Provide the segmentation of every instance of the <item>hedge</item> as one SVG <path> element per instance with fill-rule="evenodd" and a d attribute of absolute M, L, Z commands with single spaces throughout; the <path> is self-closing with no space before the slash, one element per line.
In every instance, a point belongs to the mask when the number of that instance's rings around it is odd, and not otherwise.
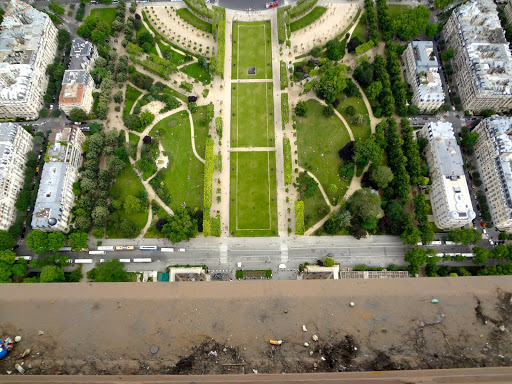
<path fill-rule="evenodd" d="M 219 22 L 218 28 L 217 39 L 217 50 L 215 66 L 215 72 L 223 78 L 224 72 L 224 67 L 225 45 L 225 31 L 226 23 L 225 18 Z"/>
<path fill-rule="evenodd" d="M 204 181 L 204 212 L 209 211 L 212 205 L 212 187 L 214 167 L 214 162 L 213 147 L 214 143 L 212 138 L 207 138 L 206 142 L 205 153 Z"/>
<path fill-rule="evenodd" d="M 279 7 L 277 11 L 278 33 L 278 40 L 279 44 L 283 44 L 286 40 L 286 26 L 285 15 L 284 17 L 285 12 L 291 8 L 290 6 L 287 6 L 283 7 Z"/>
<path fill-rule="evenodd" d="M 223 124 L 222 117 L 217 117 L 215 120 L 216 131 L 220 139 L 221 137 L 222 139 Z"/>
<path fill-rule="evenodd" d="M 309 11 L 317 4 L 318 0 L 298 0 L 297 5 L 293 7 L 288 11 L 288 15 L 293 19 L 299 17 L 303 15 Z"/>
<path fill-rule="evenodd" d="M 150 72 L 167 80 L 169 80 L 169 75 L 176 71 L 176 65 L 167 60 L 161 58 L 157 55 L 151 53 L 147 59 L 143 60 L 138 60 L 135 55 L 131 55 L 130 58 L 133 62 L 138 64 Z"/>
<path fill-rule="evenodd" d="M 198 16 L 201 17 L 208 19 L 210 21 L 213 19 L 214 15 L 214 11 L 208 8 L 206 5 L 204 0 L 184 0 L 185 3 L 190 10 Z"/>
<path fill-rule="evenodd" d="M 281 104 L 282 122 L 283 128 L 284 130 L 285 126 L 289 121 L 289 111 L 288 94 L 286 93 L 282 93 L 281 96 Z"/>
<path fill-rule="evenodd" d="M 220 216 L 217 215 L 216 217 L 212 218 L 211 219 L 211 231 L 213 236 L 220 237 L 221 235 L 221 220 Z"/>
<path fill-rule="evenodd" d="M 295 234 L 298 235 L 304 235 L 305 231 L 304 216 L 304 202 L 299 200 L 297 200 L 294 205 L 295 215 L 296 225 Z"/>
<path fill-rule="evenodd" d="M 285 184 L 287 185 L 292 183 L 292 163 L 291 148 L 290 139 L 288 138 L 284 138 L 283 140 L 283 144 L 284 166 L 284 172 Z"/>
<path fill-rule="evenodd" d="M 204 209 L 203 216 L 203 236 L 206 237 L 211 235 L 211 223 L 210 212 L 205 210 Z"/>
<path fill-rule="evenodd" d="M 288 75 L 287 71 L 286 64 L 284 61 L 280 61 L 280 86 L 281 90 L 284 90 L 287 86 L 288 88 Z"/>
<path fill-rule="evenodd" d="M 129 42 L 126 47 L 125 49 L 127 53 L 131 55 L 140 56 L 144 54 L 145 53 L 143 49 L 137 45 L 130 42 Z"/>
<path fill-rule="evenodd" d="M 355 52 L 358 55 L 366 52 L 370 49 L 374 47 L 375 45 L 373 40 L 369 40 L 369 41 L 356 47 Z"/>

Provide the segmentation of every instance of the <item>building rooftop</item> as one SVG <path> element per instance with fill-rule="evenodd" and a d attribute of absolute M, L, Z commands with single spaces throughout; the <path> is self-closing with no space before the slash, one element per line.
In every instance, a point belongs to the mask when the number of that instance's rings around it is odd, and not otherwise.
<path fill-rule="evenodd" d="M 510 95 L 512 91 L 512 59 L 510 49 L 500 22 L 495 4 L 490 0 L 472 0 L 454 9 L 453 16 L 457 19 L 459 32 L 463 41 L 463 49 L 471 64 L 471 69 L 475 83 L 482 93 Z"/>
<path fill-rule="evenodd" d="M 88 66 L 91 59 L 94 53 L 94 45 L 91 43 L 79 37 L 73 40 L 71 49 L 70 54 L 70 61 L 68 69 L 71 70 L 77 70 L 84 69 Z"/>
<path fill-rule="evenodd" d="M 438 62 L 433 50 L 433 43 L 430 41 L 414 41 L 410 43 L 415 61 L 415 71 L 417 78 L 417 89 L 421 102 L 440 102 L 444 101 L 444 96 L 441 79 L 438 70 Z"/>
<path fill-rule="evenodd" d="M 75 83 L 71 84 L 63 84 L 59 98 L 59 105 L 72 104 L 80 103 L 83 99 L 85 92 L 85 88 L 86 88 L 85 84 L 81 83 Z"/>
<path fill-rule="evenodd" d="M 5 170 L 8 164 L 12 161 L 13 151 L 13 145 L 15 137 L 19 129 L 24 129 L 17 124 L 12 123 L 0 123 L 0 183 L 4 175 Z"/>

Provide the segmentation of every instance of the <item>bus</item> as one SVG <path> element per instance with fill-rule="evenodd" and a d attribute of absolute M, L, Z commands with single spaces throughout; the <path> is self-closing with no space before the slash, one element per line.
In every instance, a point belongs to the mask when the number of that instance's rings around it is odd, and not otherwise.
<path fill-rule="evenodd" d="M 16 258 L 15 256 L 15 261 L 20 261 L 18 260 L 23 259 L 27 261 L 31 261 L 33 257 L 31 256 L 17 256 Z"/>
<path fill-rule="evenodd" d="M 89 253 L 88 251 L 89 255 L 105 255 L 106 253 L 106 251 L 89 251 Z"/>
<path fill-rule="evenodd" d="M 97 250 L 102 251 L 114 251 L 114 246 L 99 246 L 98 245 Z"/>
<path fill-rule="evenodd" d="M 132 261 L 129 259 L 120 259 L 118 260 L 122 263 L 129 263 Z"/>
<path fill-rule="evenodd" d="M 158 247 L 156 246 L 139 246 L 139 249 L 143 251 L 154 251 L 158 250 Z"/>
<path fill-rule="evenodd" d="M 63 247 L 59 249 L 58 248 L 58 252 L 68 252 L 72 251 L 72 248 L 70 247 Z"/>
<path fill-rule="evenodd" d="M 135 250 L 135 247 L 133 246 L 116 246 L 115 249 L 117 251 L 131 251 Z"/>
<path fill-rule="evenodd" d="M 161 252 L 174 252 L 174 248 L 161 248 Z"/>
<path fill-rule="evenodd" d="M 93 262 L 93 260 L 91 259 L 75 259 L 74 262 L 76 264 L 92 264 Z"/>
<path fill-rule="evenodd" d="M 148 263 L 152 262 L 152 259 L 150 258 L 134 258 L 133 261 L 135 263 Z"/>
<path fill-rule="evenodd" d="M 433 241 L 432 240 L 431 245 L 442 245 L 442 241 Z"/>

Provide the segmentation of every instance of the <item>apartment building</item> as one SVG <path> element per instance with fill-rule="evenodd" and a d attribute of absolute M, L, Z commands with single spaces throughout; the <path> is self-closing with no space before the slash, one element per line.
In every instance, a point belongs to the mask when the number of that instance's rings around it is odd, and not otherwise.
<path fill-rule="evenodd" d="M 24 129 L 20 125 L 12 123 L 0 123 L 0 230 L 6 230 L 15 222 L 16 216 L 16 210 L 15 205 L 18 195 L 24 184 L 25 166 L 27 159 L 27 153 L 32 150 L 32 136 Z"/>
<path fill-rule="evenodd" d="M 425 149 L 427 162 L 430 168 L 432 184 L 430 195 L 432 208 L 436 226 L 439 228 L 448 230 L 462 227 L 471 222 L 477 216 L 473 210 L 466 179 L 463 168 L 463 162 L 460 149 L 455 138 L 451 124 L 446 122 L 427 123 L 420 131 L 420 135 L 430 141 Z"/>
<path fill-rule="evenodd" d="M 477 113 L 486 109 L 491 109 L 497 111 L 509 111 L 512 107 L 512 58 L 509 46 L 500 23 L 496 6 L 491 0 L 472 0 L 455 9 L 445 25 L 443 31 L 447 49 L 453 48 L 454 54 L 451 62 L 454 73 L 454 77 L 459 93 L 463 109 Z"/>
<path fill-rule="evenodd" d="M 57 49 L 57 29 L 50 20 L 49 16 L 36 10 L 27 4 L 19 0 L 11 0 L 7 5 L 0 33 L 0 118 L 12 118 L 19 117 L 27 119 L 37 119 L 40 110 L 43 106 L 43 96 L 45 95 L 48 83 L 47 68 L 54 60 Z"/>
<path fill-rule="evenodd" d="M 70 53 L 70 63 L 68 69 L 64 74 L 61 91 L 59 97 L 59 107 L 67 116 L 73 108 L 83 109 L 88 114 L 91 112 L 94 100 L 92 94 L 95 88 L 95 84 L 89 72 L 93 67 L 98 54 L 93 44 L 81 38 L 76 38 L 73 41 Z"/>
<path fill-rule="evenodd" d="M 439 65 L 433 49 L 433 43 L 430 41 L 414 41 L 408 44 L 407 48 L 402 55 L 402 61 L 404 68 L 405 79 L 410 85 L 413 92 L 412 104 L 418 106 L 421 111 L 435 111 L 442 107 L 445 99 L 440 76 L 438 71 Z"/>
<path fill-rule="evenodd" d="M 509 135 L 512 133 L 512 118 L 495 115 L 489 118 L 482 120 L 474 130 L 480 135 L 475 146 L 475 154 L 477 158 L 477 164 L 486 192 L 487 201 L 494 225 L 500 230 L 510 232 L 512 232 L 512 168 L 511 164 L 512 158 L 512 141 Z"/>
<path fill-rule="evenodd" d="M 49 136 L 49 144 L 45 158 L 45 163 L 43 169 L 32 220 L 32 228 L 47 232 L 56 231 L 68 232 L 71 219 L 71 210 L 74 204 L 73 184 L 78 180 L 78 170 L 82 163 L 82 145 L 86 138 L 78 127 L 63 127 L 52 130 Z"/>

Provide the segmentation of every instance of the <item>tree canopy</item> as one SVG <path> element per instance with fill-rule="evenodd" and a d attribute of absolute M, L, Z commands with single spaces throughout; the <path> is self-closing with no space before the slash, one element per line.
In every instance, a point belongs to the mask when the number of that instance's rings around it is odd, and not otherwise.
<path fill-rule="evenodd" d="M 338 65 L 327 70 L 320 78 L 317 84 L 316 88 L 318 97 L 319 97 L 327 101 L 325 102 L 332 103 L 336 99 L 336 95 L 343 91 L 345 89 L 347 81 L 347 75 L 346 71 L 347 67 L 344 65 Z"/>
<path fill-rule="evenodd" d="M 171 242 L 176 243 L 184 240 L 188 240 L 196 236 L 198 232 L 198 225 L 196 220 L 191 218 L 187 211 L 182 208 L 178 208 L 175 212 L 174 216 L 171 216 L 167 224 L 164 225 L 161 233 L 168 237 Z"/>
<path fill-rule="evenodd" d="M 402 41 L 409 41 L 426 31 L 427 26 L 429 25 L 430 13 L 428 9 L 424 6 L 420 5 L 410 9 L 400 14 L 400 15 L 393 19 L 393 30 Z"/>
<path fill-rule="evenodd" d="M 377 184 L 378 188 L 385 189 L 392 180 L 393 178 L 393 173 L 389 167 L 385 166 L 375 166 L 377 167 L 372 167 L 370 174 L 370 179 Z"/>
<path fill-rule="evenodd" d="M 102 263 L 97 263 L 95 267 L 87 273 L 87 278 L 88 278 L 96 282 L 124 282 L 129 281 L 129 276 L 124 269 L 124 264 L 120 262 L 118 258 L 110 259 Z"/>
<path fill-rule="evenodd" d="M 352 215 L 356 215 L 360 217 L 363 221 L 381 216 L 383 212 L 381 206 L 381 199 L 379 195 L 375 193 L 372 193 L 370 189 L 359 189 L 353 194 L 349 197 L 348 202 L 348 207 Z"/>

